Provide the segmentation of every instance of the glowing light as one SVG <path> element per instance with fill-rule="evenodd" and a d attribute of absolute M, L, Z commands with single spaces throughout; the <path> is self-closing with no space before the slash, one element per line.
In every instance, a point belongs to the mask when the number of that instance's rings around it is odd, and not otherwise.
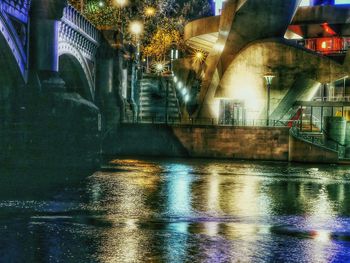
<path fill-rule="evenodd" d="M 128 0 L 115 0 L 116 5 L 120 8 L 122 8 L 128 4 Z"/>
<path fill-rule="evenodd" d="M 330 232 L 324 230 L 320 230 L 318 231 L 314 231 L 316 232 L 312 233 L 313 238 L 318 241 L 323 242 L 328 242 L 331 238 Z"/>
<path fill-rule="evenodd" d="M 273 80 L 275 76 L 271 74 L 268 74 L 264 75 L 264 77 L 265 79 L 267 84 L 270 85 L 272 84 L 272 80 Z"/>
<path fill-rule="evenodd" d="M 175 76 L 173 80 L 176 84 L 178 80 L 176 76 Z"/>
<path fill-rule="evenodd" d="M 193 58 L 194 62 L 202 63 L 205 60 L 206 56 L 204 52 L 200 50 L 197 50 L 193 52 Z"/>
<path fill-rule="evenodd" d="M 239 68 L 235 69 L 231 69 L 230 72 L 232 74 L 225 74 L 221 82 L 222 87 L 226 87 L 221 95 L 220 93 L 216 98 L 227 99 L 234 99 L 240 102 L 244 107 L 246 111 L 246 119 L 258 119 L 261 112 L 261 109 L 265 107 L 266 103 L 265 97 L 266 95 L 266 86 L 263 79 L 260 75 L 252 72 L 246 71 L 246 68 Z M 213 116 L 219 116 L 220 104 L 220 100 L 216 100 L 215 109 L 213 108 L 212 112 L 217 115 Z"/>
<path fill-rule="evenodd" d="M 222 52 L 224 49 L 224 45 L 219 43 L 216 43 L 213 47 L 214 50 L 218 52 Z"/>
<path fill-rule="evenodd" d="M 153 63 L 152 66 L 155 72 L 159 74 L 167 70 L 166 69 L 167 62 L 163 61 L 157 61 Z"/>
<path fill-rule="evenodd" d="M 184 97 L 187 93 L 187 90 L 188 89 L 184 88 L 182 90 L 182 94 Z"/>
<path fill-rule="evenodd" d="M 177 86 L 179 90 L 180 89 L 183 87 L 183 83 L 181 82 L 179 82 Z"/>
<path fill-rule="evenodd" d="M 186 103 L 187 102 L 191 99 L 190 98 L 189 94 L 187 94 L 184 99 Z"/>
<path fill-rule="evenodd" d="M 103 7 L 104 6 L 104 2 L 102 1 L 100 1 L 98 5 L 100 6 L 98 7 Z"/>
<path fill-rule="evenodd" d="M 138 35 L 142 34 L 143 30 L 143 24 L 139 21 L 132 21 L 129 26 L 129 29 L 131 33 L 137 36 L 140 36 Z"/>
<path fill-rule="evenodd" d="M 153 17 L 156 13 L 156 9 L 154 7 L 148 6 L 150 7 L 146 7 L 144 11 L 144 12 L 147 17 Z"/>

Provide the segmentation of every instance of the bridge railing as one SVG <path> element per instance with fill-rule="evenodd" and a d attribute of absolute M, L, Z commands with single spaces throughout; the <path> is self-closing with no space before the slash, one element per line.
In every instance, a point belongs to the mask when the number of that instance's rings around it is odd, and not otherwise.
<path fill-rule="evenodd" d="M 291 127 L 293 121 L 272 120 L 260 119 L 255 119 L 247 120 L 249 119 L 242 120 L 238 120 L 232 119 L 223 121 L 216 118 L 192 118 L 170 117 L 169 115 L 168 119 L 163 115 L 158 115 L 154 115 L 140 118 L 134 118 L 126 119 L 122 121 L 123 123 L 146 124 L 164 124 L 177 125 L 210 126 L 239 126 L 262 127 Z"/>
<path fill-rule="evenodd" d="M 67 5 L 69 6 L 65 7 L 62 20 L 68 24 L 76 30 L 80 32 L 82 32 L 92 40 L 97 43 L 99 40 L 99 33 L 98 29 L 81 14 L 73 7 L 71 5 Z"/>
<path fill-rule="evenodd" d="M 28 18 L 28 14 L 29 10 L 30 0 L 0 0 L 0 4 L 2 5 L 2 9 L 6 12 L 14 17 L 19 20 L 26 23 Z"/>

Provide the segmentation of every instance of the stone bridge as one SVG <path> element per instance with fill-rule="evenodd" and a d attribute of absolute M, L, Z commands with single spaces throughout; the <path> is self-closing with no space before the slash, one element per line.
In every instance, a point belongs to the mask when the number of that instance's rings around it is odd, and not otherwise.
<path fill-rule="evenodd" d="M 53 27 L 49 28 L 47 24 L 41 27 L 43 31 L 35 33 L 40 34 L 36 47 L 46 49 L 48 44 L 52 52 L 49 57 L 39 50 L 38 54 L 43 55 L 39 60 L 42 66 L 48 64 L 43 67 L 54 71 L 59 70 L 63 79 L 66 83 L 67 88 L 76 90 L 85 98 L 94 102 L 95 92 L 95 74 L 96 56 L 97 50 L 100 44 L 100 32 L 74 8 L 69 5 L 63 8 L 62 17 L 58 18 Z M 7 65 L 12 65 L 11 72 L 16 70 L 22 82 L 27 84 L 29 79 L 30 59 L 31 52 L 37 51 L 30 46 L 29 24 L 31 20 L 44 20 L 35 16 L 31 18 L 29 13 L 42 12 L 50 12 L 49 8 L 54 8 L 52 5 L 53 1 L 43 1 L 43 6 L 47 5 L 47 9 L 31 10 L 32 6 L 42 1 L 33 0 L 31 4 L 29 0 L 0 0 L 0 27 L 1 33 L 0 37 L 3 61 Z M 54 12 L 60 13 L 56 9 Z"/>
<path fill-rule="evenodd" d="M 66 0 L 0 0 L 0 127 L 6 140 L 0 147 L 6 156 L 15 155 L 19 152 L 25 152 L 31 155 L 37 153 L 36 159 L 42 159 L 48 151 L 55 152 L 54 163 L 63 162 L 60 157 L 65 156 L 75 160 L 75 156 L 80 156 L 76 162 L 95 162 L 100 151 L 98 138 L 101 131 L 101 114 L 104 110 L 96 106 L 116 103 L 118 95 L 118 68 L 120 64 L 116 58 L 120 58 L 119 53 L 108 42 L 100 31 L 71 6 L 67 5 Z M 108 89 L 109 97 L 114 98 L 113 103 L 101 102 L 101 92 Z M 28 138 L 23 141 L 13 137 L 20 133 L 22 138 Z M 98 69 L 98 59 L 100 59 L 101 70 Z M 108 74 L 98 73 L 107 70 Z M 43 140 L 46 141 L 45 146 L 41 145 Z M 104 57 L 98 57 L 102 52 Z M 111 111 L 118 111 L 117 107 Z M 17 128 L 12 128 L 15 123 Z"/>

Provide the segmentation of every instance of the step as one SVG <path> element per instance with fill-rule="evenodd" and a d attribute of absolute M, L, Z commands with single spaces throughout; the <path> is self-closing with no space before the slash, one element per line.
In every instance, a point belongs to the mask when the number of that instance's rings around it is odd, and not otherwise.
<path fill-rule="evenodd" d="M 165 103 L 160 103 L 162 104 L 140 104 L 140 107 L 147 109 L 150 108 L 164 108 L 166 107 Z M 176 109 L 178 108 L 177 104 L 171 103 L 169 103 L 168 106 L 168 108 L 176 108 Z"/>
<path fill-rule="evenodd" d="M 141 120 L 150 119 L 150 120 L 155 119 L 165 118 L 165 114 L 153 115 L 143 114 L 139 114 L 139 117 Z M 180 117 L 180 115 L 178 114 L 168 114 L 168 118 L 175 119 L 179 119 Z"/>
<path fill-rule="evenodd" d="M 140 96 L 140 101 L 145 100 L 153 100 L 156 99 L 152 97 Z M 168 97 L 168 100 L 171 101 L 177 101 L 177 98 L 173 97 Z M 165 101 L 166 97 L 160 97 L 160 99 L 164 99 Z"/>
<path fill-rule="evenodd" d="M 139 94 L 140 94 L 141 97 L 142 93 L 144 95 L 148 95 L 155 94 L 160 95 L 165 97 L 166 96 L 166 92 L 165 91 L 161 91 L 147 90 L 141 90 Z M 168 94 L 169 98 L 170 96 L 174 96 L 175 98 L 176 94 L 172 92 L 169 92 Z"/>
<path fill-rule="evenodd" d="M 165 108 L 160 108 L 158 109 L 150 109 L 148 110 L 140 109 L 140 113 L 151 113 L 156 114 L 161 113 L 161 114 L 165 113 L 166 109 L 165 111 Z M 177 114 L 179 113 L 178 109 L 168 109 L 168 113 L 177 113 Z"/>

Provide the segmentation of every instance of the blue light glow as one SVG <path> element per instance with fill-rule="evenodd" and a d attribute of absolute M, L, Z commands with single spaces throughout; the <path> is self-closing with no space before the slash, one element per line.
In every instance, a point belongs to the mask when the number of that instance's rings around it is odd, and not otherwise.
<path fill-rule="evenodd" d="M 342 4 L 350 4 L 350 0 L 335 0 L 335 4 L 337 5 L 337 4 L 341 5 Z"/>
<path fill-rule="evenodd" d="M 346 5 L 350 4 L 350 0 L 302 0 L 300 6 L 308 6 L 325 5 Z"/>

